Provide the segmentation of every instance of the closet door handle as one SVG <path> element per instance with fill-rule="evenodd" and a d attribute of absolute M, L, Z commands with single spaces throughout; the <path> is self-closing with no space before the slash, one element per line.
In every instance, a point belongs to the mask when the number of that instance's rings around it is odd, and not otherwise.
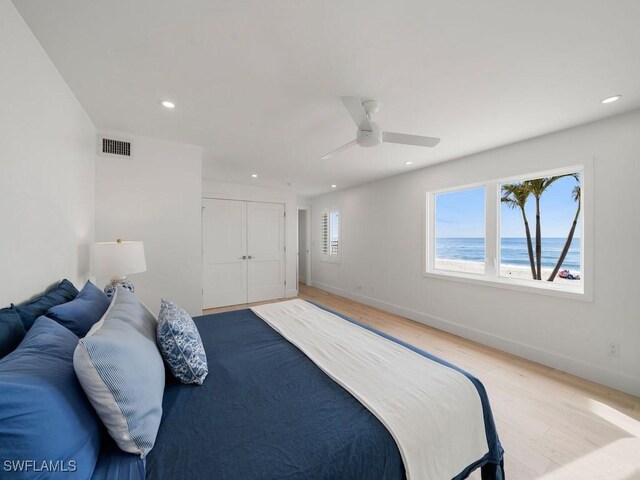
<path fill-rule="evenodd" d="M 240 258 L 244 260 L 248 258 L 246 257 L 248 256 L 244 255 Z"/>
<path fill-rule="evenodd" d="M 254 257 L 250 255 L 246 258 L 250 259 L 254 258 Z"/>

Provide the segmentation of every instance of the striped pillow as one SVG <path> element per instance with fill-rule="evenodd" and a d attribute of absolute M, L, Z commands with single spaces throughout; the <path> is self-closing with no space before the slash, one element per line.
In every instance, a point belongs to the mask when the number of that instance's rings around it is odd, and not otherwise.
<path fill-rule="evenodd" d="M 161 419 L 165 377 L 164 365 L 155 341 L 157 321 L 153 314 L 129 291 L 119 287 L 108 309 L 102 318 L 79 343 L 74 353 L 74 367 L 81 385 L 111 436 L 123 451 L 139 454 L 143 459 L 154 445 Z"/>

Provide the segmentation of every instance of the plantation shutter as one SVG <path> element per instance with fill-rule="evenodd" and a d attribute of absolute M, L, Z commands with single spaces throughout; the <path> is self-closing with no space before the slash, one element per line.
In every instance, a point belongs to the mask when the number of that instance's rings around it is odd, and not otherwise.
<path fill-rule="evenodd" d="M 339 213 L 336 211 L 330 213 L 330 227 L 329 231 L 330 237 L 330 255 L 338 255 L 340 250 L 340 245 L 339 222 Z"/>
<path fill-rule="evenodd" d="M 325 212 L 321 214 L 321 224 L 320 228 L 321 230 L 320 234 L 321 242 L 320 240 L 321 248 L 321 254 L 325 255 L 329 255 L 329 214 Z"/>

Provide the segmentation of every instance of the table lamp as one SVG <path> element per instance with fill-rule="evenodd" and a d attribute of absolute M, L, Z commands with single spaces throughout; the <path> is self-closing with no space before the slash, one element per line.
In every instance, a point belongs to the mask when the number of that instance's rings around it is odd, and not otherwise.
<path fill-rule="evenodd" d="M 104 292 L 110 300 L 115 293 L 117 287 L 120 286 L 134 293 L 134 285 L 127 279 L 126 275 L 146 271 L 146 265 L 143 242 L 141 241 L 124 241 L 119 239 L 114 242 L 99 242 L 94 244 L 93 253 L 92 271 L 95 276 L 104 276 L 111 277 L 110 281 L 104 288 Z"/>

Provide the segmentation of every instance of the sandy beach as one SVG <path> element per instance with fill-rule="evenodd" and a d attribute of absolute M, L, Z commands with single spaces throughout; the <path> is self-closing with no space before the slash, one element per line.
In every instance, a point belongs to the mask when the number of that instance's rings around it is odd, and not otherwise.
<path fill-rule="evenodd" d="M 456 260 L 448 260 L 436 259 L 435 264 L 436 269 L 443 270 L 470 273 L 482 274 L 484 270 L 484 264 L 479 262 Z M 500 276 L 510 278 L 532 280 L 532 276 L 530 267 L 515 266 L 507 265 L 501 265 Z M 582 280 L 573 280 L 563 279 L 556 275 L 554 283 L 568 284 L 577 287 L 582 285 Z M 545 281 L 553 270 L 550 268 L 542 268 L 542 277 Z M 571 271 L 573 275 L 579 274 L 581 272 Z"/>

